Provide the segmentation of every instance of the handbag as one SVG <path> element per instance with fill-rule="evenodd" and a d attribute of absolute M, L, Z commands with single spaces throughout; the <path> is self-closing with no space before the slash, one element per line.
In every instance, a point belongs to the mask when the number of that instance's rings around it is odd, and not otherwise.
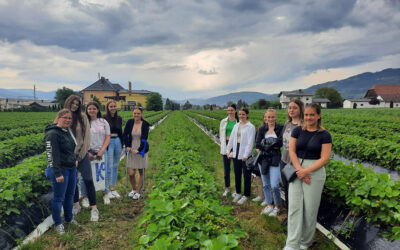
<path fill-rule="evenodd" d="M 286 164 L 282 170 L 281 171 L 281 172 L 287 181 L 288 183 L 293 181 L 297 178 L 296 169 L 291 162 L 287 164 Z M 307 144 L 307 148 L 310 141 L 314 138 L 316 134 L 314 134 L 308 142 Z M 302 160 L 300 164 L 301 165 L 303 164 L 304 160 L 305 157 L 306 159 L 307 153 Z"/>
<path fill-rule="evenodd" d="M 245 163 L 248 171 L 257 175 L 260 175 L 260 171 L 258 165 L 259 158 L 261 154 L 261 151 L 260 151 L 255 155 L 257 156 L 251 156 L 247 159 Z"/>

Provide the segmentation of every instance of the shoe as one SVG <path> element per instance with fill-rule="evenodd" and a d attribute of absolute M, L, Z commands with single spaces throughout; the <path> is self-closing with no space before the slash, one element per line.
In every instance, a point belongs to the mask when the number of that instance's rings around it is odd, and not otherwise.
<path fill-rule="evenodd" d="M 142 196 L 138 193 L 135 193 L 132 198 L 133 200 L 137 200 Z"/>
<path fill-rule="evenodd" d="M 300 250 L 307 250 L 308 248 L 308 247 L 302 244 L 300 244 Z"/>
<path fill-rule="evenodd" d="M 224 197 L 226 197 L 228 194 L 230 190 L 229 189 L 225 189 L 222 195 Z"/>
<path fill-rule="evenodd" d="M 55 230 L 59 235 L 63 235 L 65 232 L 63 224 L 58 224 L 60 225 L 55 226 Z"/>
<path fill-rule="evenodd" d="M 90 205 L 87 197 L 86 197 L 82 199 L 82 206 L 85 208 L 89 208 Z"/>
<path fill-rule="evenodd" d="M 256 202 L 260 202 L 264 200 L 264 198 L 260 196 L 255 197 L 257 198 L 252 199 L 252 201 Z"/>
<path fill-rule="evenodd" d="M 72 225 L 79 226 L 78 222 L 74 219 L 73 219 L 69 222 L 65 222 L 67 226 L 68 225 Z"/>
<path fill-rule="evenodd" d="M 276 207 L 271 211 L 273 212 L 269 213 L 269 216 L 274 217 L 276 217 L 279 213 L 280 209 Z"/>
<path fill-rule="evenodd" d="M 132 197 L 137 193 L 136 190 L 132 190 L 128 195 L 128 197 L 134 198 Z"/>
<path fill-rule="evenodd" d="M 72 213 L 75 215 L 79 213 L 81 211 L 81 207 L 78 203 L 78 205 L 73 205 Z"/>
<path fill-rule="evenodd" d="M 296 249 L 289 246 L 286 246 L 282 249 L 285 250 L 296 250 Z"/>
<path fill-rule="evenodd" d="M 104 204 L 106 205 L 110 204 L 110 199 L 108 194 L 105 194 L 103 197 Z"/>
<path fill-rule="evenodd" d="M 261 204 L 261 206 L 266 206 L 268 203 L 264 200 Z"/>
<path fill-rule="evenodd" d="M 243 205 L 248 199 L 246 196 L 242 196 L 240 200 L 237 202 L 239 205 Z"/>
<path fill-rule="evenodd" d="M 110 199 L 113 198 L 121 198 L 121 197 L 117 191 L 116 190 L 112 190 L 111 193 Z"/>
<path fill-rule="evenodd" d="M 237 194 L 235 191 L 233 194 L 232 192 L 232 198 L 235 198 Z"/>
<path fill-rule="evenodd" d="M 236 203 L 241 199 L 242 195 L 238 194 L 236 194 L 233 200 L 234 203 Z"/>
<path fill-rule="evenodd" d="M 267 206 L 262 210 L 261 214 L 270 214 L 273 210 L 274 209 L 273 206 Z"/>
<path fill-rule="evenodd" d="M 91 210 L 91 216 L 90 220 L 94 222 L 97 222 L 99 218 L 99 212 L 97 208 L 95 208 Z"/>

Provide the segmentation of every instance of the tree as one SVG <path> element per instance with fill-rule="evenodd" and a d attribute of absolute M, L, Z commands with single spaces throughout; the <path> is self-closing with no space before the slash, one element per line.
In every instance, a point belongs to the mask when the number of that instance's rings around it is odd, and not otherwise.
<path fill-rule="evenodd" d="M 172 104 L 170 100 L 169 99 L 168 97 L 166 100 L 166 102 L 164 108 L 166 110 L 172 110 Z"/>
<path fill-rule="evenodd" d="M 192 108 L 192 104 L 188 101 L 187 100 L 183 106 L 183 110 L 193 109 Z"/>
<path fill-rule="evenodd" d="M 99 105 L 100 108 L 102 105 L 100 101 L 97 97 L 98 96 L 93 96 L 93 99 L 91 99 Z"/>
<path fill-rule="evenodd" d="M 353 103 L 353 109 L 356 109 L 357 107 L 357 103 Z"/>
<path fill-rule="evenodd" d="M 394 106 L 394 102 L 392 101 L 390 101 L 390 108 L 393 108 Z"/>
<path fill-rule="evenodd" d="M 146 109 L 149 111 L 153 110 L 154 111 L 158 111 L 163 110 L 163 105 L 162 98 L 161 94 L 157 93 L 158 92 L 154 92 L 147 96 L 146 101 Z"/>
<path fill-rule="evenodd" d="M 246 102 L 241 100 L 240 98 L 237 104 L 237 109 L 240 110 L 242 108 L 247 108 L 249 106 Z"/>
<path fill-rule="evenodd" d="M 325 98 L 329 100 L 330 101 L 328 104 L 328 108 L 335 108 L 340 107 L 342 106 L 342 102 L 343 100 L 339 92 L 335 89 L 327 87 L 320 87 L 322 88 L 318 88 L 315 93 L 315 98 Z"/>
<path fill-rule="evenodd" d="M 70 95 L 74 94 L 74 91 L 72 89 L 66 88 L 65 86 L 60 89 L 57 89 L 55 97 L 55 99 L 63 108 L 64 106 L 65 101 Z"/>

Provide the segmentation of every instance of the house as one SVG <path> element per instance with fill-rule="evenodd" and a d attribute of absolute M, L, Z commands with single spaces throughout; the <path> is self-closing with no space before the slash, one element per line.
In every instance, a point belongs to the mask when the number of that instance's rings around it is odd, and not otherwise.
<path fill-rule="evenodd" d="M 380 85 L 375 85 L 367 91 L 366 95 L 361 99 L 346 99 L 343 104 L 343 108 L 353 108 L 355 103 L 357 108 L 389 108 L 392 104 L 394 108 L 400 108 L 400 85 L 392 84 L 378 84 Z"/>
<path fill-rule="evenodd" d="M 327 103 L 331 102 L 330 101 L 330 100 L 326 98 L 323 98 L 319 99 L 314 99 L 313 98 L 312 103 L 316 103 L 320 105 L 322 109 L 323 108 L 327 108 Z"/>
<path fill-rule="evenodd" d="M 278 97 L 280 98 L 280 102 L 282 106 L 282 108 L 286 109 L 288 105 L 292 99 L 300 99 L 304 104 L 305 105 L 312 103 L 312 101 L 313 93 L 307 92 L 302 91 L 304 90 L 298 89 L 300 90 L 292 91 L 283 91 L 279 93 Z"/>
<path fill-rule="evenodd" d="M 106 105 L 109 100 L 115 100 L 119 109 L 125 109 L 126 107 L 135 106 L 140 103 L 145 109 L 146 105 L 146 97 L 153 92 L 145 90 L 132 90 L 131 82 L 129 82 L 129 90 L 127 90 L 119 84 L 111 83 L 108 78 L 102 77 L 100 79 L 92 84 L 86 88 L 82 90 L 83 94 L 83 102 L 85 105 L 91 101 L 92 101 L 95 96 L 98 98 L 102 105 Z"/>

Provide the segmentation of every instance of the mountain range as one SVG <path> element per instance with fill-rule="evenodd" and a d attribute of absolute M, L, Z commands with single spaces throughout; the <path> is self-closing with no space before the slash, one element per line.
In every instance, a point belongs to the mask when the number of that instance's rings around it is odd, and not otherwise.
<path fill-rule="evenodd" d="M 400 69 L 395 69 L 390 68 L 374 73 L 370 72 L 367 72 L 360 74 L 341 80 L 331 81 L 314 85 L 302 91 L 314 93 L 317 88 L 324 87 L 330 87 L 339 91 L 343 98 L 359 98 L 364 96 L 368 89 L 377 84 L 400 84 Z M 260 99 L 264 99 L 272 101 L 279 100 L 278 93 L 272 94 L 267 94 L 259 92 L 237 92 L 205 99 L 188 99 L 191 104 L 201 105 L 208 104 L 226 105 L 228 101 L 236 102 L 240 99 L 250 104 Z M 18 98 L 33 99 L 33 89 L 4 89 L 0 88 L 0 98 Z M 53 100 L 56 91 L 47 92 L 41 91 L 36 91 L 36 100 Z M 176 102 L 183 104 L 187 101 L 187 99 L 184 100 L 173 100 Z"/>

